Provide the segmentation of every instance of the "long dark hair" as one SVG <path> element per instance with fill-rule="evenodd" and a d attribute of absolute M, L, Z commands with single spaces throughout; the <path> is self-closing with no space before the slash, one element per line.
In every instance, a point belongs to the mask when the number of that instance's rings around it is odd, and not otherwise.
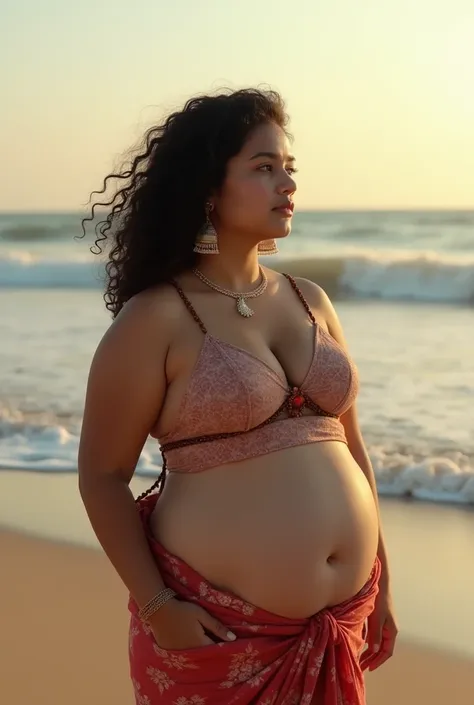
<path fill-rule="evenodd" d="M 286 130 L 288 119 L 282 98 L 275 91 L 253 89 L 225 90 L 213 96 L 203 95 L 190 99 L 182 110 L 169 115 L 163 123 L 148 130 L 136 156 L 117 173 L 111 173 L 103 181 L 102 190 L 92 192 L 89 203 L 95 194 L 106 194 L 110 182 L 117 182 L 117 187 L 112 198 L 92 204 L 91 214 L 82 220 L 83 238 L 86 234 L 85 223 L 96 219 L 95 208 L 106 208 L 109 214 L 95 225 L 96 243 L 90 250 L 95 254 L 102 254 L 102 242 L 107 248 L 105 304 L 115 318 L 128 299 L 149 287 L 166 281 L 193 266 L 196 257 L 193 248 L 196 235 L 205 222 L 205 204 L 211 193 L 220 188 L 225 178 L 227 161 L 239 152 L 251 132 L 259 125 L 272 122 Z"/>

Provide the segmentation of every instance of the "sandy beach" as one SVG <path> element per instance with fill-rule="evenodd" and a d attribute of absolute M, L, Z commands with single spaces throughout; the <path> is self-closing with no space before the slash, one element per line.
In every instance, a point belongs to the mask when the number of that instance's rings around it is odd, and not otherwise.
<path fill-rule="evenodd" d="M 134 703 L 128 678 L 126 593 L 103 554 L 93 549 L 53 542 L 5 530 L 0 535 L 0 547 L 4 577 L 0 610 L 0 622 L 2 626 L 2 643 L 0 665 L 1 703 L 11 705 L 126 705 Z M 473 661 L 438 650 L 402 642 L 392 660 L 367 677 L 368 705 L 472 705 Z"/>
<path fill-rule="evenodd" d="M 134 703 L 128 676 L 127 643 L 128 616 L 126 591 L 93 536 L 78 496 L 75 476 L 1 471 L 0 476 L 0 552 L 2 559 L 2 599 L 0 603 L 1 644 L 0 651 L 0 702 L 11 705 L 130 705 Z M 464 561 L 461 573 L 454 572 L 462 556 L 472 555 L 474 548 L 473 513 L 454 508 L 382 500 L 382 514 L 392 561 L 394 591 L 402 635 L 395 656 L 377 671 L 367 675 L 368 705 L 472 705 L 474 655 L 471 651 L 474 613 L 470 608 L 474 579 L 472 566 Z M 150 483 L 145 478 L 134 478 L 132 487 L 138 492 Z"/>

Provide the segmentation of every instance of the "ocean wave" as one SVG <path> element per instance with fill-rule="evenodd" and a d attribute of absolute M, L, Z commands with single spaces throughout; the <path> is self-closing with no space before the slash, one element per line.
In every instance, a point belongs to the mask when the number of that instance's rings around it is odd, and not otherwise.
<path fill-rule="evenodd" d="M 379 494 L 396 497 L 411 497 L 415 499 L 443 503 L 449 503 L 474 505 L 474 463 L 472 458 L 458 450 L 444 456 L 435 455 L 417 459 L 403 453 L 386 452 L 383 448 L 373 449 L 368 448 L 375 475 Z"/>
<path fill-rule="evenodd" d="M 382 445 L 372 446 L 368 440 L 368 449 L 380 494 L 395 497 L 406 497 L 440 503 L 451 503 L 465 505 L 474 505 L 474 458 L 459 451 L 448 451 L 442 455 L 436 454 L 416 458 L 405 450 L 399 452 Z M 0 422 L 0 469 L 52 473 L 75 473 L 77 469 L 77 458 L 79 443 L 79 435 L 60 425 L 29 425 L 4 417 Z M 161 457 L 156 440 L 149 438 L 141 454 L 136 469 L 137 475 L 157 479 L 161 470 Z"/>
<path fill-rule="evenodd" d="M 7 253 L 0 254 L 0 288 L 95 288 L 102 286 L 104 274 L 103 266 L 85 256 L 81 259 L 50 259 L 37 257 L 28 252 L 22 251 L 14 251 Z"/>
<path fill-rule="evenodd" d="M 371 226 L 367 225 L 343 227 L 333 233 L 333 236 L 339 239 L 344 240 L 344 239 L 351 240 L 360 238 L 364 239 L 381 238 L 384 234 L 384 230 L 383 226 Z"/>
<path fill-rule="evenodd" d="M 295 276 L 303 276 L 321 285 L 330 296 L 366 299 L 402 300 L 409 301 L 474 303 L 474 258 L 465 256 L 455 259 L 429 253 L 385 253 L 365 251 L 330 256 L 298 255 L 294 257 L 280 257 L 267 262 L 276 269 L 287 271 Z M 0 255 L 0 288 L 95 288 L 103 286 L 104 278 L 103 264 L 86 257 L 73 260 L 37 258 L 26 252 L 18 251 Z"/>
<path fill-rule="evenodd" d="M 474 224 L 474 211 L 465 211 L 463 212 L 451 213 L 449 212 L 445 214 L 438 212 L 428 213 L 413 218 L 413 223 L 417 225 L 425 225 L 441 227 L 450 226 L 459 226 L 472 228 Z"/>
<path fill-rule="evenodd" d="M 74 236 L 81 234 L 81 213 L 68 213 L 4 214 L 0 213 L 0 243 L 25 243 L 37 245 L 41 243 L 55 242 L 60 240 L 66 242 L 73 242 Z"/>
<path fill-rule="evenodd" d="M 0 231 L 0 238 L 5 241 L 16 242 L 34 242 L 55 239 L 65 236 L 62 228 L 50 226 L 34 225 L 12 225 L 10 226 L 4 226 Z"/>
<path fill-rule="evenodd" d="M 388 253 L 358 252 L 339 256 L 334 256 L 313 258 L 280 260 L 275 268 L 288 271 L 296 276 L 303 276 L 321 285 L 330 296 L 343 298 L 376 299 L 403 301 L 474 303 L 474 258 L 466 261 L 466 257 L 455 259 L 427 253 Z"/>

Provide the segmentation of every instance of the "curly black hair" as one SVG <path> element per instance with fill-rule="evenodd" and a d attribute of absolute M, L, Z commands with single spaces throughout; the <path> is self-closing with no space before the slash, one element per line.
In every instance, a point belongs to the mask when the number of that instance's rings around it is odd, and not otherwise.
<path fill-rule="evenodd" d="M 286 131 L 288 118 L 283 100 L 276 91 L 250 88 L 235 91 L 224 90 L 215 95 L 202 95 L 188 100 L 183 109 L 169 115 L 162 124 L 149 129 L 130 164 L 117 173 L 111 173 L 103 181 L 102 190 L 92 192 L 89 203 L 95 194 L 106 194 L 110 182 L 117 182 L 119 186 L 110 200 L 94 203 L 90 215 L 82 220 L 83 238 L 86 234 L 85 223 L 96 219 L 95 209 L 105 207 L 108 211 L 107 216 L 95 224 L 96 239 L 91 251 L 95 254 L 102 254 L 101 242 L 107 246 L 105 305 L 115 318 L 129 298 L 150 287 L 167 281 L 193 266 L 197 256 L 193 251 L 195 237 L 206 221 L 206 203 L 212 192 L 218 191 L 225 179 L 227 162 L 240 151 L 252 131 L 261 124 L 274 123 Z"/>

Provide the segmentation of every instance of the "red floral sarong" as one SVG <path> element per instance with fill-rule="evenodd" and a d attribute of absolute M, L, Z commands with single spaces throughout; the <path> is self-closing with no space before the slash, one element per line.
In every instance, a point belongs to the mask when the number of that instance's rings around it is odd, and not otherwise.
<path fill-rule="evenodd" d="M 231 593 L 217 589 L 179 558 L 167 552 L 149 531 L 148 520 L 158 496 L 150 495 L 138 504 L 150 544 L 165 584 L 175 590 L 181 599 L 196 602 L 236 634 L 236 641 L 219 643 L 183 650 L 164 650 L 157 645 L 150 628 L 139 620 L 137 604 L 130 597 L 129 608 L 131 613 L 129 646 L 130 668 L 137 705 L 365 705 L 365 687 L 359 659 L 364 643 L 363 634 L 366 619 L 373 610 L 380 573 L 380 563 L 378 559 L 366 584 L 354 597 L 334 607 L 327 608 L 308 618 L 290 619 L 279 616 L 246 602 Z"/>

